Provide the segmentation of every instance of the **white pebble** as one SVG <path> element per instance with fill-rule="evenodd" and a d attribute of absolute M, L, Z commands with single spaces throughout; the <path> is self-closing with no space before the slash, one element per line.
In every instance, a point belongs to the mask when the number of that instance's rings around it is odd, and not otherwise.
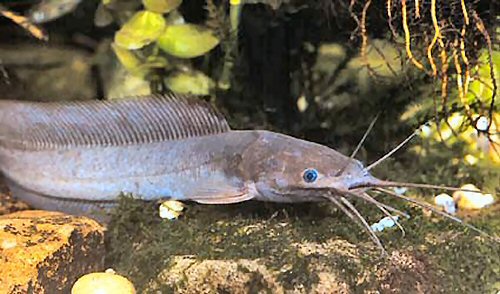
<path fill-rule="evenodd" d="M 435 195 L 434 201 L 437 206 L 440 206 L 444 208 L 445 212 L 449 213 L 450 214 L 455 214 L 456 212 L 456 204 L 453 198 L 449 195 L 445 193 L 443 193 L 436 196 Z"/>
<path fill-rule="evenodd" d="M 379 223 L 385 227 L 385 228 L 389 228 L 394 226 L 395 224 L 394 220 L 397 220 L 398 217 L 396 216 L 392 217 L 394 218 L 386 217 L 379 221 Z"/>
<path fill-rule="evenodd" d="M 164 219 L 167 219 L 172 220 L 177 218 L 178 216 L 178 214 L 176 212 L 169 209 L 163 206 L 160 206 L 159 209 L 159 216 Z"/>
<path fill-rule="evenodd" d="M 137 293 L 135 288 L 131 281 L 124 277 L 115 273 L 103 272 L 93 272 L 85 275 L 79 278 L 74 284 L 71 290 L 71 294 L 135 294 Z"/>
<path fill-rule="evenodd" d="M 476 123 L 476 128 L 481 131 L 486 131 L 488 127 L 489 122 L 487 117 L 484 116 L 480 116 Z"/>
<path fill-rule="evenodd" d="M 407 190 L 407 188 L 405 187 L 397 187 L 393 189 L 395 193 L 399 195 L 403 195 Z"/>
<path fill-rule="evenodd" d="M 396 223 L 393 221 L 395 220 L 397 221 L 399 217 L 397 216 L 393 216 L 392 218 L 388 217 L 385 217 L 378 222 L 371 225 L 372 230 L 373 230 L 376 232 L 380 232 L 387 228 L 393 227 Z"/>
<path fill-rule="evenodd" d="M 483 207 L 490 205 L 494 203 L 494 198 L 492 194 L 483 194 Z"/>
<path fill-rule="evenodd" d="M 484 194 L 480 193 L 478 188 L 472 184 L 467 184 L 463 186 L 462 185 L 461 189 L 471 190 L 473 191 L 477 190 L 479 192 L 463 191 L 457 191 L 452 195 L 459 208 L 464 209 L 480 209 L 485 207 L 494 203 L 494 198 L 492 194 Z"/>
<path fill-rule="evenodd" d="M 371 229 L 376 232 L 380 232 L 383 231 L 384 227 L 384 226 L 377 222 L 378 223 L 375 223 L 371 225 Z"/>
<path fill-rule="evenodd" d="M 432 133 L 432 129 L 431 127 L 427 125 L 423 125 L 420 129 L 422 136 L 426 138 L 430 137 Z"/>
<path fill-rule="evenodd" d="M 164 219 L 168 219 L 171 220 L 176 219 L 181 215 L 184 208 L 184 206 L 181 202 L 174 200 L 167 200 L 162 203 L 159 208 L 159 216 Z"/>

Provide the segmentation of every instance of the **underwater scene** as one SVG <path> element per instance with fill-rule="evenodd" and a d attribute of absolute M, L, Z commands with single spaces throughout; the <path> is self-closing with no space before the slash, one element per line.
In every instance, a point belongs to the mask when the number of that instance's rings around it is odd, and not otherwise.
<path fill-rule="evenodd" d="M 0 293 L 111 293 L 500 293 L 500 18 L 496 1 L 444 0 L 56 0 L 0 1 Z"/>

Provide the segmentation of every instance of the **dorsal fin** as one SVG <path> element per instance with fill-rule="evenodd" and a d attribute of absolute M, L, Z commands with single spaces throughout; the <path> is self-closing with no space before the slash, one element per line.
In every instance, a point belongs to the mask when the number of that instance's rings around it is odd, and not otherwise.
<path fill-rule="evenodd" d="M 181 95 L 170 94 L 135 97 L 105 101 L 34 102 L 6 101 L 0 101 L 0 144 L 4 146 L 34 150 L 65 148 L 76 146 L 112 146 L 147 143 L 181 139 L 220 133 L 229 131 L 230 127 L 224 117 L 206 102 L 195 97 Z"/>

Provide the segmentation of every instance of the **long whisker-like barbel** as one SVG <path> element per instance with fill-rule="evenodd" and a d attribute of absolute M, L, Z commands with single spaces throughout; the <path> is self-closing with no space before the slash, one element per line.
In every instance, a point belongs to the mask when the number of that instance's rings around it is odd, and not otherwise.
<path fill-rule="evenodd" d="M 403 141 L 398 145 L 386 154 L 376 161 L 371 164 L 365 168 L 366 171 L 370 171 L 370 170 L 384 161 L 391 156 L 416 136 L 418 135 L 418 131 L 415 131 Z"/>
<path fill-rule="evenodd" d="M 352 220 L 356 223 L 367 232 L 372 240 L 377 246 L 380 249 L 383 256 L 388 256 L 387 252 L 382 244 L 380 240 L 366 220 L 350 202 L 342 196 L 328 195 L 324 197 L 328 199 L 338 207 Z"/>
<path fill-rule="evenodd" d="M 375 190 L 392 196 L 398 198 L 399 198 L 423 208 L 430 210 L 433 212 L 467 227 L 468 228 L 489 238 L 496 239 L 484 231 L 477 228 L 476 227 L 465 222 L 461 219 L 438 209 L 427 203 L 402 195 L 398 194 L 386 189 L 380 188 L 376 188 Z"/>

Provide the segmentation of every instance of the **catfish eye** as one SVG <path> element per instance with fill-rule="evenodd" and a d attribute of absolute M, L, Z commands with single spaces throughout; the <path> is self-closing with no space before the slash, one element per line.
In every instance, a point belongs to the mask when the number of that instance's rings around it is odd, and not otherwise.
<path fill-rule="evenodd" d="M 316 180 L 318 176 L 318 172 L 314 169 L 306 169 L 303 174 L 303 178 L 305 182 L 310 183 L 314 182 Z"/>

